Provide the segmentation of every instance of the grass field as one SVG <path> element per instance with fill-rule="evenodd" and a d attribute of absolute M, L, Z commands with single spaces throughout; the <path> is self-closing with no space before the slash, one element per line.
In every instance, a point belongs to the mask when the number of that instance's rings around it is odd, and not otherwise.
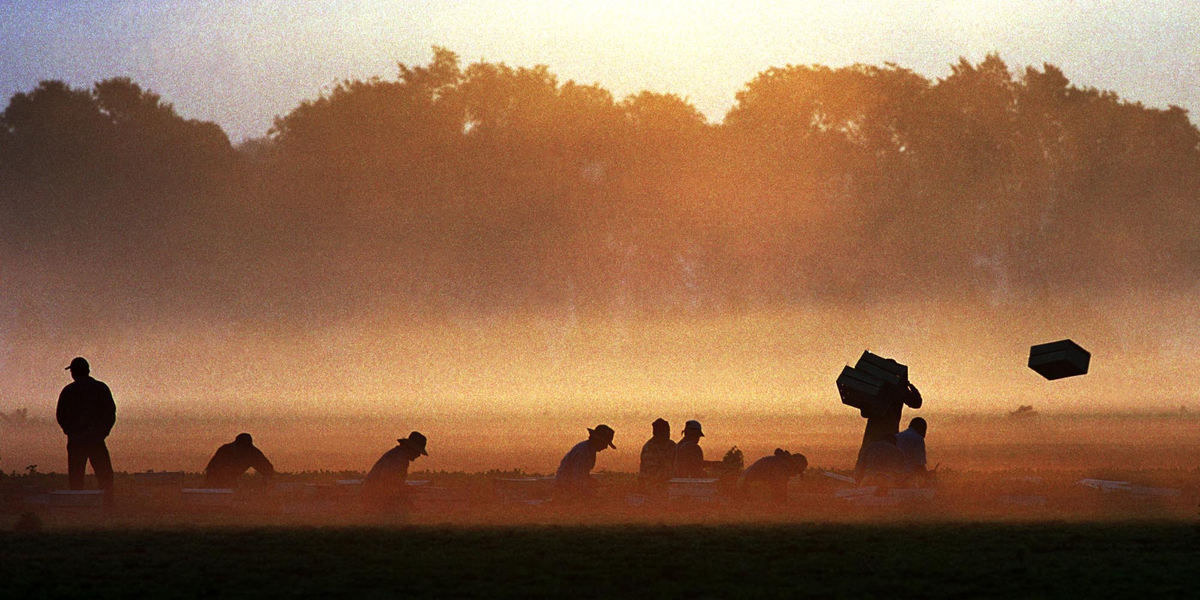
<path fill-rule="evenodd" d="M 0 579 L 3 598 L 267 598 L 271 597 L 358 598 L 656 597 L 661 598 L 892 597 L 950 598 L 1025 597 L 1191 597 L 1200 582 L 1200 533 L 1195 470 L 1178 471 L 946 473 L 931 501 L 892 506 L 852 506 L 834 496 L 841 483 L 816 474 L 794 481 L 787 505 L 727 502 L 684 506 L 630 506 L 622 500 L 633 484 L 630 475 L 603 476 L 607 498 L 594 507 L 505 504 L 488 492 L 494 474 L 418 474 L 448 488 L 461 490 L 469 502 L 380 514 L 365 512 L 352 500 L 291 499 L 280 489 L 246 490 L 239 503 L 224 507 L 193 507 L 180 501 L 178 487 L 139 486 L 130 475 L 118 476 L 119 501 L 115 509 L 35 507 L 43 530 L 31 533 L 11 531 L 29 504 L 18 500 L 23 490 L 60 488 L 63 476 L 53 473 L 3 479 L 7 501 L 0 512 Z M 1073 482 L 1080 475 L 1128 477 L 1147 485 L 1179 485 L 1181 494 L 1161 497 L 1100 492 Z M 1042 494 L 1046 502 L 1030 506 L 995 502 L 999 494 Z M 291 475 L 292 480 L 320 481 L 345 474 Z"/>
<path fill-rule="evenodd" d="M 1054 523 L 978 524 L 955 523 L 593 526 L 308 528 L 56 531 L 38 534 L 0 533 L 0 571 L 7 598 L 77 597 L 100 598 L 239 598 L 290 597 L 416 598 L 643 597 L 674 598 L 891 597 L 956 598 L 1013 597 L 1192 597 L 1200 582 L 1200 526 L 1174 522 Z"/>

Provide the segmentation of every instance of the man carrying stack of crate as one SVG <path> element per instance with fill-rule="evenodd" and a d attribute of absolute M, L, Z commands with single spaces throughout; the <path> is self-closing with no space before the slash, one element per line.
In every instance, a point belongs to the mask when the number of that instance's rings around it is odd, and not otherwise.
<path fill-rule="evenodd" d="M 919 391 L 908 379 L 907 366 L 865 351 L 854 367 L 846 366 L 836 382 L 843 403 L 859 409 L 861 414 L 867 421 L 855 468 L 856 481 L 861 479 L 866 467 L 867 448 L 878 441 L 895 445 L 904 405 L 916 409 L 922 407 L 922 398 Z"/>

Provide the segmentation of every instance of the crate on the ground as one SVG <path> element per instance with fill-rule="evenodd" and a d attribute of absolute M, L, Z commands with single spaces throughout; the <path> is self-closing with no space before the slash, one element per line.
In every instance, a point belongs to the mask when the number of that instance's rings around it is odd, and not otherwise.
<path fill-rule="evenodd" d="M 182 485 L 185 474 L 183 471 L 156 471 L 151 470 L 143 472 L 138 472 L 133 474 L 134 481 L 139 484 L 146 485 L 159 485 L 163 486 Z"/>
<path fill-rule="evenodd" d="M 230 488 L 185 488 L 180 491 L 185 503 L 190 506 L 199 507 L 225 507 L 234 505 L 235 495 L 234 490 Z"/>
<path fill-rule="evenodd" d="M 671 478 L 668 483 L 668 497 L 670 501 L 683 500 L 688 500 L 700 502 L 710 502 L 716 499 L 719 493 L 717 478 Z"/>
<path fill-rule="evenodd" d="M 413 509 L 434 512 L 442 512 L 466 509 L 471 506 L 469 491 L 464 488 L 451 487 L 430 485 L 428 481 L 410 482 L 410 490 Z"/>
<path fill-rule="evenodd" d="M 49 493 L 49 500 L 48 504 L 53 507 L 99 507 L 103 505 L 104 490 L 56 490 Z"/>
<path fill-rule="evenodd" d="M 539 504 L 549 499 L 553 495 L 555 477 L 524 477 L 522 478 L 499 478 L 493 480 L 493 488 L 501 501 L 506 503 Z"/>

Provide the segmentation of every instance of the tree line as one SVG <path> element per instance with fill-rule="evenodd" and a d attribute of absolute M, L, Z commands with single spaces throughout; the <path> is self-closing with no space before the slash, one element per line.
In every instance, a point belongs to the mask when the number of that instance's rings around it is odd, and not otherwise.
<path fill-rule="evenodd" d="M 395 79 L 346 80 L 277 118 L 266 136 L 233 147 L 218 125 L 181 118 L 170 104 L 126 78 L 109 79 L 82 90 L 52 80 L 12 97 L 0 118 L 0 177 L 8 254 L 62 269 L 127 307 L 262 315 L 280 311 L 313 319 L 386 304 L 433 310 L 502 310 L 560 305 L 641 313 L 711 311 L 830 302 L 883 302 L 900 297 L 949 297 L 996 302 L 1129 289 L 1182 290 L 1194 286 L 1200 257 L 1200 133 L 1182 108 L 1153 109 L 1100 90 L 1075 86 L 1052 64 L 1012 71 L 996 54 L 974 64 L 961 58 L 944 78 L 932 80 L 897 65 L 790 65 L 766 69 L 744 85 L 722 123 L 712 124 L 684 97 L 644 91 L 619 100 L 601 86 L 560 81 L 547 66 L 521 67 L 482 61 L 466 65 L 450 50 L 436 47 L 428 65 L 399 65 Z"/>

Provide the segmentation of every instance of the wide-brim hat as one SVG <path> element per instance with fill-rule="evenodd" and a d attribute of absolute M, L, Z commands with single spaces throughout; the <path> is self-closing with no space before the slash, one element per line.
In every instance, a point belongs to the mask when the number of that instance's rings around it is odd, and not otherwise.
<path fill-rule="evenodd" d="M 421 455 L 428 456 L 426 449 L 427 439 L 424 435 L 416 431 L 411 432 L 407 438 L 403 438 L 397 439 L 397 442 L 406 446 L 417 452 Z"/>
<path fill-rule="evenodd" d="M 616 446 L 612 443 L 615 433 L 612 428 L 604 424 L 599 424 L 594 429 L 590 428 L 588 429 L 589 437 L 595 436 L 605 441 L 609 448 L 616 449 Z"/>

